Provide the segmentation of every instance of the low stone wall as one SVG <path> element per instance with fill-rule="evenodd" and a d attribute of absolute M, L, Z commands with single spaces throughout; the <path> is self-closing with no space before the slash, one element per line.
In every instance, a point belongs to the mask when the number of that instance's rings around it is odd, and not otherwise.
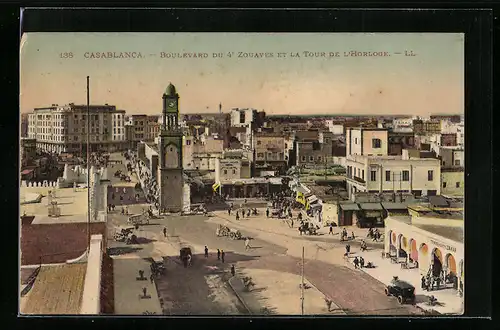
<path fill-rule="evenodd" d="M 22 180 L 21 183 L 21 187 L 29 187 L 27 188 L 36 187 L 57 187 L 58 185 L 56 181 L 48 181 L 46 180 L 38 182 L 29 182 L 25 180 Z"/>
<path fill-rule="evenodd" d="M 101 275 L 103 256 L 102 245 L 103 235 L 92 235 L 87 261 L 87 267 L 85 279 L 80 314 L 98 315 L 101 311 L 100 303 L 101 299 Z"/>

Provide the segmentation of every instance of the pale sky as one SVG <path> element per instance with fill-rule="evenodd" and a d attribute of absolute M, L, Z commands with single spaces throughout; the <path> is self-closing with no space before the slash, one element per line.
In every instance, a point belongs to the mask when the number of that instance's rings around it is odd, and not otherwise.
<path fill-rule="evenodd" d="M 444 33 L 395 33 L 389 34 L 331 33 L 29 33 L 22 36 L 20 58 L 20 96 L 21 112 L 28 112 L 37 107 L 71 103 L 86 104 L 86 75 L 90 76 L 91 104 L 113 104 L 131 114 L 160 114 L 162 107 L 162 94 L 170 81 L 175 85 L 180 96 L 180 113 L 205 112 L 216 112 L 220 102 L 225 113 L 234 107 L 258 109 L 270 114 L 390 114 L 427 115 L 433 113 L 464 113 L 464 34 Z M 143 59 L 85 59 L 86 52 L 141 52 Z M 352 51 L 388 51 L 391 57 L 344 57 L 344 52 Z M 160 52 L 170 53 L 199 52 L 208 53 L 208 58 L 160 58 Z M 237 52 L 269 52 L 274 54 L 274 58 L 238 58 Z M 303 52 L 339 52 L 342 57 L 322 58 L 305 58 Z M 235 52 L 234 57 L 214 58 L 212 53 Z M 73 58 L 63 59 L 59 54 L 71 51 Z M 404 56 L 404 50 L 412 50 L 417 56 Z M 287 58 L 277 58 L 277 52 L 286 52 Z M 301 57 L 291 57 L 291 53 L 299 53 Z"/>

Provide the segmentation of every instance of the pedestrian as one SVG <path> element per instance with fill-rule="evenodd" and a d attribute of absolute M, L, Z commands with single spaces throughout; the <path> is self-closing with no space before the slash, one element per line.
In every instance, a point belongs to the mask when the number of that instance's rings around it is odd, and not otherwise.
<path fill-rule="evenodd" d="M 150 278 L 151 283 L 155 282 L 154 281 L 154 277 L 153 273 L 151 273 Z"/>
<path fill-rule="evenodd" d="M 128 208 L 129 207 L 125 206 L 125 214 L 128 215 L 129 213 L 128 212 Z"/>
<path fill-rule="evenodd" d="M 367 250 L 367 246 L 365 241 L 363 239 L 361 242 L 361 251 L 363 251 L 363 252 Z"/>
<path fill-rule="evenodd" d="M 353 231 L 352 230 L 351 237 L 352 235 L 352 240 L 354 240 L 355 239 L 355 235 Z"/>
<path fill-rule="evenodd" d="M 299 226 L 298 228 L 300 236 L 302 236 L 302 226 Z"/>
<path fill-rule="evenodd" d="M 206 245 L 204 249 L 205 254 L 205 258 L 208 258 L 208 249 Z"/>
<path fill-rule="evenodd" d="M 125 215 L 125 210 L 122 206 L 121 211 L 122 216 L 124 213 Z"/>
<path fill-rule="evenodd" d="M 270 212 L 268 207 L 266 210 L 266 217 L 269 218 L 269 214 Z"/>
<path fill-rule="evenodd" d="M 167 230 L 165 226 L 163 229 L 164 238 L 165 237 L 167 237 Z"/>
<path fill-rule="evenodd" d="M 221 260 L 223 264 L 225 261 L 225 253 L 222 249 L 221 252 Z"/>
<path fill-rule="evenodd" d="M 235 266 L 233 265 L 231 265 L 231 275 L 234 276 L 235 276 Z"/>
<path fill-rule="evenodd" d="M 245 211 L 246 210 L 242 209 L 242 218 L 245 218 Z"/>
<path fill-rule="evenodd" d="M 251 213 L 251 211 L 252 210 L 248 209 L 247 216 L 247 218 L 249 218 Z"/>
<path fill-rule="evenodd" d="M 248 237 L 245 239 L 245 250 L 247 250 L 251 247 L 249 245 L 250 241 Z"/>
<path fill-rule="evenodd" d="M 292 217 L 291 222 L 291 227 L 292 229 L 294 225 L 294 221 Z"/>
<path fill-rule="evenodd" d="M 220 260 L 221 254 L 221 252 L 218 248 L 217 250 L 217 260 Z"/>
<path fill-rule="evenodd" d="M 348 245 L 345 245 L 346 256 L 347 255 L 349 254 L 349 250 Z"/>
<path fill-rule="evenodd" d="M 426 287 L 426 280 L 425 276 L 422 276 L 421 279 L 421 287 L 424 291 Z"/>
<path fill-rule="evenodd" d="M 358 256 L 357 258 L 356 256 L 353 262 L 356 269 L 358 268 L 359 264 Z"/>
<path fill-rule="evenodd" d="M 188 254 L 187 259 L 188 266 L 191 266 L 191 262 L 192 258 L 191 254 Z"/>
<path fill-rule="evenodd" d="M 350 244 L 347 244 L 347 252 L 350 253 Z"/>
<path fill-rule="evenodd" d="M 228 208 L 228 214 L 230 217 L 231 212 L 231 208 Z"/>
<path fill-rule="evenodd" d="M 329 235 L 333 235 L 333 224 L 330 224 L 329 229 Z"/>
<path fill-rule="evenodd" d="M 236 216 L 236 220 L 239 220 L 240 219 L 239 214 L 239 213 L 237 210 Z"/>
<path fill-rule="evenodd" d="M 363 268 L 365 263 L 364 258 L 362 257 L 360 257 L 360 268 Z"/>

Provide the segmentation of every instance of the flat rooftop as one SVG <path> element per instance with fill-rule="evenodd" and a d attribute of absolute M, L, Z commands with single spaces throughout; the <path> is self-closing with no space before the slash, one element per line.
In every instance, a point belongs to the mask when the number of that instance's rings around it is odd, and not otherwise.
<path fill-rule="evenodd" d="M 21 309 L 21 314 L 79 314 L 82 300 L 87 264 L 69 264 L 53 266 L 45 266 L 41 268 L 39 273 L 31 290 L 26 296 L 26 300 Z"/>
<path fill-rule="evenodd" d="M 32 215 L 35 216 L 33 223 L 34 224 L 67 223 L 82 222 L 87 222 L 88 201 L 86 188 L 77 188 L 76 192 L 71 188 L 56 189 L 56 197 L 52 200 L 57 202 L 61 210 L 61 214 L 60 217 L 48 217 L 48 191 L 54 190 L 54 187 L 20 187 L 20 200 L 22 201 L 31 194 L 37 193 L 43 196 L 40 203 L 24 204 L 20 206 L 20 214 Z"/>
<path fill-rule="evenodd" d="M 464 232 L 463 227 L 451 226 L 434 225 L 424 224 L 420 224 L 412 223 L 412 216 L 391 216 L 390 218 L 395 220 L 412 226 L 420 229 L 426 231 L 462 244 L 464 243 Z"/>

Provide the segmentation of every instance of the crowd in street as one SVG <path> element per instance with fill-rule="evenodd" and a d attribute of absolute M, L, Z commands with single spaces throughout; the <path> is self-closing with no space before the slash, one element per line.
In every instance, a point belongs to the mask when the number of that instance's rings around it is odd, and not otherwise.
<path fill-rule="evenodd" d="M 128 162 L 129 161 L 131 165 L 129 167 L 127 162 L 127 168 L 136 169 L 136 173 L 138 177 L 147 202 L 150 203 L 157 211 L 159 208 L 159 193 L 157 184 L 156 180 L 152 176 L 149 169 L 147 167 L 134 153 L 125 152 L 124 155 Z"/>

